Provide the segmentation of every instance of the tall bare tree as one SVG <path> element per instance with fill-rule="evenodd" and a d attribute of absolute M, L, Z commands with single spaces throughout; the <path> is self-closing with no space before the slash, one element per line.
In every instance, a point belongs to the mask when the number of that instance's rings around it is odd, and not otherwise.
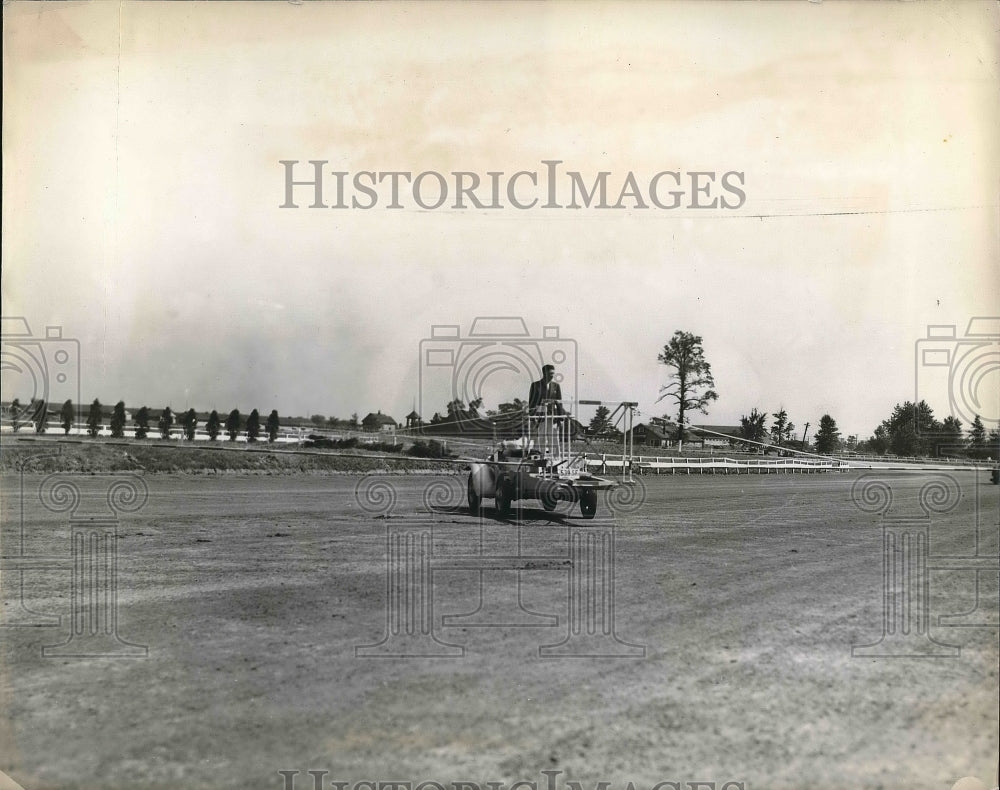
<path fill-rule="evenodd" d="M 659 400 L 670 397 L 677 405 L 677 440 L 683 440 L 683 434 L 685 413 L 692 411 L 707 413 L 707 405 L 719 397 L 714 388 L 715 384 L 710 365 L 705 358 L 701 337 L 689 332 L 678 330 L 664 347 L 662 352 L 658 355 L 658 361 L 666 366 L 671 370 L 669 382 L 661 388 L 661 394 Z"/>

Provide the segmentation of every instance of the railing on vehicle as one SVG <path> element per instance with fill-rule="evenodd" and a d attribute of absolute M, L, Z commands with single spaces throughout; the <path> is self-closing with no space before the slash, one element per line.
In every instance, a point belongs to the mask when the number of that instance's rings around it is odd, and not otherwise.
<path fill-rule="evenodd" d="M 534 449 L 538 454 L 540 462 L 537 472 L 541 477 L 553 477 L 570 472 L 573 465 L 571 441 L 571 415 L 563 412 L 561 405 L 558 401 L 545 400 L 539 405 L 535 413 L 524 413 L 522 432 L 526 447 Z"/>

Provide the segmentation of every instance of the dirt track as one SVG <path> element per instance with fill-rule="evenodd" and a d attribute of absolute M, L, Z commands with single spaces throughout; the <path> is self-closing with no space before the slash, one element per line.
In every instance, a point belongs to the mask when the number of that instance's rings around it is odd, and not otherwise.
<path fill-rule="evenodd" d="M 568 780 L 648 790 L 658 782 L 742 782 L 748 788 L 946 788 L 967 775 L 997 783 L 998 629 L 938 627 L 937 617 L 975 608 L 975 574 L 967 570 L 930 572 L 932 638 L 962 647 L 953 658 L 852 657 L 851 646 L 878 641 L 882 627 L 882 534 L 877 517 L 852 502 L 853 474 L 804 476 L 644 478 L 645 501 L 610 510 L 602 503 L 595 521 L 549 514 L 523 502 L 519 525 L 486 514 L 481 524 L 461 507 L 461 479 L 424 477 L 148 477 L 149 503 L 118 524 L 119 636 L 149 648 L 147 659 L 41 658 L 41 647 L 68 639 L 70 567 L 25 572 L 25 600 L 38 612 L 63 615 L 62 627 L 0 629 L 0 768 L 27 789 L 54 788 L 284 788 L 280 770 L 299 771 L 294 788 L 313 788 L 306 770 L 329 771 L 326 781 L 400 781 L 546 783 L 545 769 L 560 790 Z M 356 657 L 356 647 L 379 643 L 387 629 L 386 532 L 430 537 L 435 638 L 464 649 L 464 657 Z M 571 538 L 604 535 L 615 526 L 614 639 L 580 650 L 644 651 L 644 657 L 542 657 L 538 648 L 567 640 L 567 609 L 575 600 L 569 592 Z M 960 473 L 961 500 L 952 512 L 930 518 L 930 557 L 966 557 L 974 551 L 976 512 L 981 520 L 980 555 L 997 556 L 999 487 Z M 41 508 L 36 476 L 26 485 L 26 554 L 69 557 L 68 516 Z M 916 492 L 933 476 L 886 475 L 894 494 L 893 514 L 920 516 Z M 16 553 L 19 513 L 17 477 L 3 477 L 3 555 Z M 101 513 L 109 476 L 77 477 L 84 496 L 77 515 Z M 7 570 L 2 581 L 4 623 L 31 619 L 19 611 L 18 572 Z M 981 615 L 997 623 L 997 572 L 980 574 Z M 603 554 L 594 553 L 582 590 L 594 590 L 600 603 Z M 357 485 L 389 484 L 395 504 L 387 509 L 376 487 L 358 503 Z M 451 618 L 478 609 L 481 583 L 486 602 L 475 628 Z"/>

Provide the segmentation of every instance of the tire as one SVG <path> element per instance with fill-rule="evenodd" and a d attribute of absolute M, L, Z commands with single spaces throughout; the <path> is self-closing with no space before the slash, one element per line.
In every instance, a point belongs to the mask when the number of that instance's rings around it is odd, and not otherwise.
<path fill-rule="evenodd" d="M 501 516 L 506 516 L 510 514 L 512 499 L 508 483 L 498 480 L 495 498 L 496 509 Z"/>
<path fill-rule="evenodd" d="M 580 492 L 580 506 L 582 518 L 591 519 L 595 516 L 597 508 L 597 492 L 592 489 L 586 489 Z"/>
<path fill-rule="evenodd" d="M 543 508 L 547 512 L 552 512 L 556 510 L 561 503 L 568 502 L 573 503 L 573 495 L 572 490 L 568 490 L 561 486 L 552 486 L 543 490 L 539 499 Z"/>
<path fill-rule="evenodd" d="M 468 481 L 467 491 L 468 493 L 468 504 L 471 515 L 478 515 L 482 509 L 482 498 L 476 492 L 474 487 L 472 475 L 470 474 Z"/>

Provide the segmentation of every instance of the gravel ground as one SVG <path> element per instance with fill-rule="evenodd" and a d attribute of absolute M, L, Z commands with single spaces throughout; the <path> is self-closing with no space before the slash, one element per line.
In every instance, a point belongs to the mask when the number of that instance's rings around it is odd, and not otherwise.
<path fill-rule="evenodd" d="M 968 570 L 971 563 L 997 568 L 999 488 L 972 474 L 954 474 L 951 512 L 923 514 L 918 493 L 935 475 L 883 475 L 893 494 L 892 522 L 911 535 L 929 535 L 927 598 L 911 598 L 914 613 L 927 613 L 931 629 L 896 643 L 903 656 L 852 655 L 852 646 L 877 642 L 883 631 L 883 536 L 878 515 L 857 506 L 858 474 L 650 477 L 584 522 L 577 511 L 550 514 L 525 501 L 512 519 L 467 514 L 460 477 L 147 476 L 148 501 L 117 524 L 117 640 L 88 638 L 89 619 L 62 655 L 42 656 L 42 647 L 68 642 L 72 601 L 70 516 L 39 505 L 40 476 L 25 478 L 23 555 L 54 558 L 46 569 L 19 573 L 21 500 L 18 477 L 8 473 L 2 479 L 3 572 L 0 641 L 0 769 L 28 790 L 47 788 L 314 788 L 309 770 L 329 772 L 320 783 L 369 781 L 505 783 L 532 781 L 542 790 L 610 783 L 611 790 L 647 790 L 697 782 L 753 788 L 947 788 L 966 775 L 996 785 L 998 745 L 998 572 Z M 70 476 L 83 494 L 73 517 L 105 516 L 109 475 Z M 146 647 L 147 657 L 94 658 L 100 650 L 129 651 L 127 643 Z M 971 612 L 963 621 L 987 625 L 946 628 L 937 618 Z M 954 644 L 953 656 L 912 657 L 941 647 Z M 79 564 L 80 580 L 102 572 L 103 566 Z M 21 627 L 47 617 L 62 616 L 59 626 Z M 386 561 L 397 546 L 413 563 Z M 77 558 L 90 558 L 88 544 L 78 544 Z M 407 635 L 408 612 L 419 618 Z"/>

